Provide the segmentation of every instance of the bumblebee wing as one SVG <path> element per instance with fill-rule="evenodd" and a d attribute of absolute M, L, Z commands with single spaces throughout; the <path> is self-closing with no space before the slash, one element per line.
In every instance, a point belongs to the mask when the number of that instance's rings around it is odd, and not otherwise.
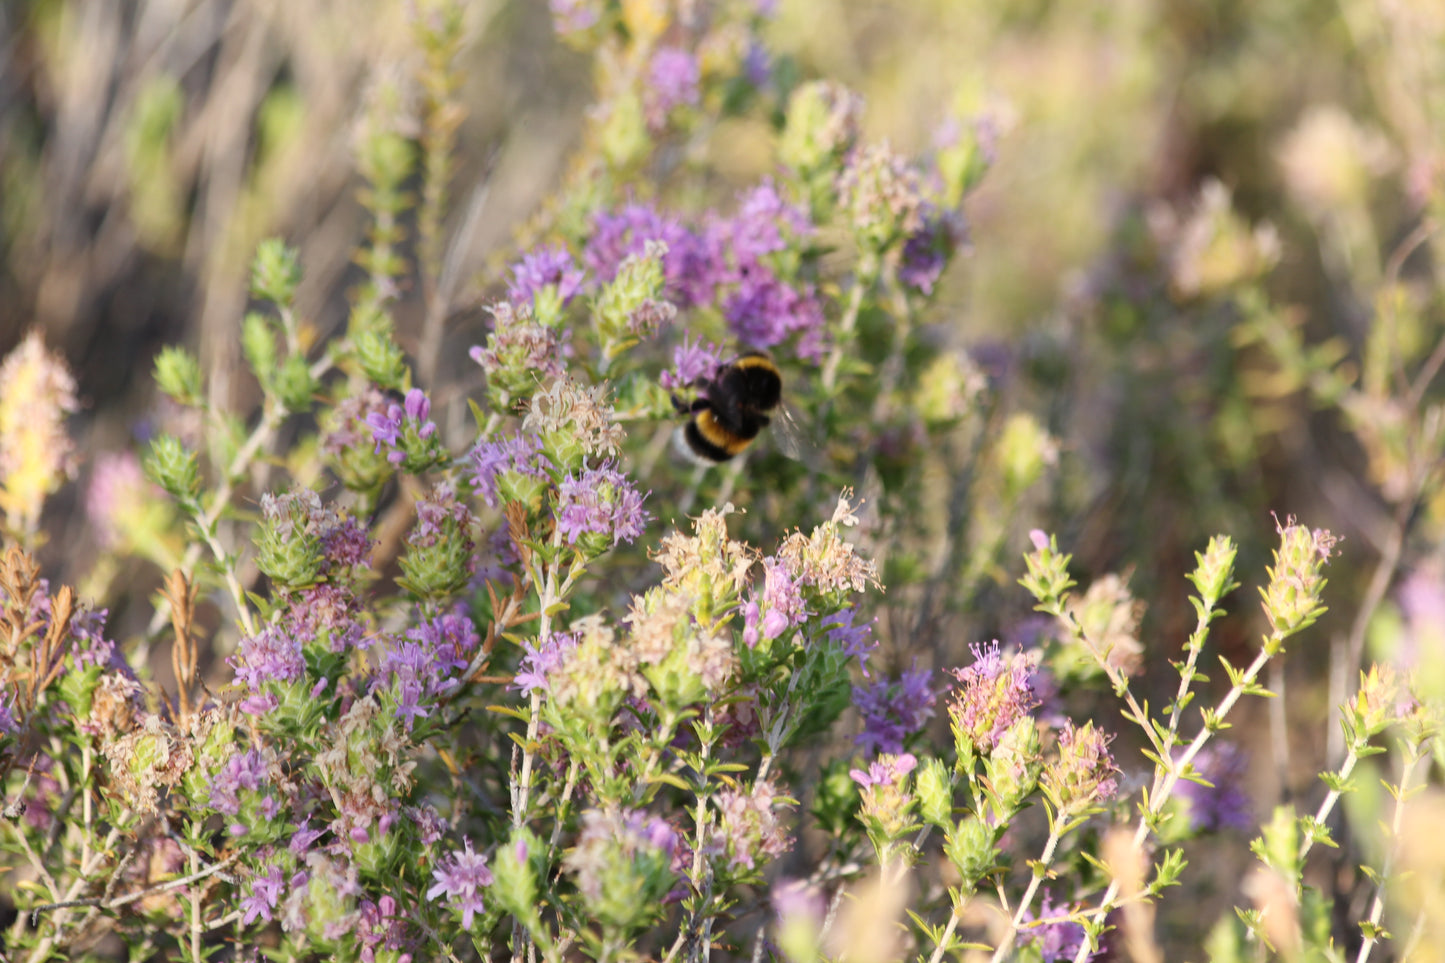
<path fill-rule="evenodd" d="M 773 435 L 775 447 L 786 457 L 811 465 L 818 465 L 822 463 L 822 452 L 821 447 L 804 427 L 795 411 L 788 403 L 783 403 L 769 413 L 770 420 L 769 429 Z"/>

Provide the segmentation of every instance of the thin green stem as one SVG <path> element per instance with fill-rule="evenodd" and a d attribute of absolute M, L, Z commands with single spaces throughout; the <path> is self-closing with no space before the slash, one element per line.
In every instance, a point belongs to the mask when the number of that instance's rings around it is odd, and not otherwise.
<path fill-rule="evenodd" d="M 1370 931 L 1366 933 L 1356 958 L 1356 963 L 1366 963 L 1378 938 L 1370 933 L 1377 932 L 1383 915 L 1385 899 L 1385 887 L 1392 874 L 1401 832 L 1406 801 L 1413 791 L 1411 783 L 1423 757 L 1414 744 L 1407 747 L 1407 755 L 1402 765 L 1402 773 L 1398 791 L 1395 795 L 1395 805 L 1392 819 L 1390 838 L 1392 845 L 1382 867 L 1368 920 Z"/>
<path fill-rule="evenodd" d="M 1031 905 L 1053 859 L 1056 848 L 1061 837 L 1058 828 L 1062 816 L 1054 818 L 1049 837 L 1037 867 L 1034 871 L 1028 887 L 1019 902 L 1010 921 L 1009 930 L 996 948 L 990 963 L 1002 963 L 1014 944 L 1025 913 Z"/>
<path fill-rule="evenodd" d="M 1136 852 L 1142 851 L 1153 821 L 1162 811 L 1180 778 L 1179 773 L 1190 764 L 1213 735 L 1213 729 L 1206 726 L 1197 734 L 1183 754 L 1167 772 L 1158 788 L 1150 794 L 1147 807 L 1143 807 L 1131 843 L 1131 849 Z M 1238 701 L 1252 685 L 1260 672 L 1271 657 L 1268 653 L 1278 650 L 1284 638 L 1276 633 L 1270 637 L 1250 665 L 1221 701 L 1214 712 L 1215 728 L 1220 726 Z M 1094 926 L 1101 925 L 1108 913 L 1115 907 L 1120 889 L 1120 882 L 1115 878 L 1110 883 L 1090 919 Z M 1074 959 L 1074 963 L 1085 963 L 1091 952 L 1090 941 L 1084 940 Z"/>

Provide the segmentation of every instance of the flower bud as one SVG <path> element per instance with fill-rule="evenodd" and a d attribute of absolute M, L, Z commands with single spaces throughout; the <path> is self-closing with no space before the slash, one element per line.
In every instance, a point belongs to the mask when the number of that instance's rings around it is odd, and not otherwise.
<path fill-rule="evenodd" d="M 262 516 L 261 528 L 254 541 L 258 549 L 257 566 L 279 587 L 296 590 L 311 586 L 319 580 L 324 560 L 320 533 L 312 522 L 313 514 L 320 509 L 320 500 L 316 493 L 303 489 L 280 496 L 263 495 L 261 500 Z"/>
<path fill-rule="evenodd" d="M 400 390 L 406 381 L 407 369 L 403 352 L 389 333 L 370 330 L 361 330 L 353 333 L 350 340 L 355 350 L 356 361 L 367 378 L 381 387 Z"/>
<path fill-rule="evenodd" d="M 1206 608 L 1212 608 L 1217 605 L 1220 599 L 1238 585 L 1232 579 L 1237 547 L 1228 536 L 1213 536 L 1203 554 L 1196 552 L 1197 568 L 1189 576 Z"/>
<path fill-rule="evenodd" d="M 784 164 L 795 170 L 805 174 L 815 171 L 843 157 L 857 141 L 862 111 L 862 97 L 835 83 L 816 81 L 799 86 L 793 93 L 788 103 L 786 123 L 779 146 L 779 155 Z"/>
<path fill-rule="evenodd" d="M 157 354 L 154 366 L 154 377 L 159 388 L 179 404 L 198 407 L 202 402 L 202 375 L 197 359 L 184 349 L 177 346 L 167 346 Z"/>
<path fill-rule="evenodd" d="M 1058 459 L 1058 443 L 1031 414 L 1016 413 L 1008 418 L 999 436 L 995 451 L 1004 489 L 1004 500 L 1010 503 L 1039 481 L 1047 467 L 1055 465 Z"/>
<path fill-rule="evenodd" d="M 509 842 L 499 846 L 495 853 L 492 869 L 493 877 L 490 894 L 505 911 L 520 920 L 533 919 L 537 914 L 537 899 L 539 871 L 546 868 L 538 865 L 546 852 L 546 847 L 529 829 L 519 829 L 514 832 Z"/>
<path fill-rule="evenodd" d="M 196 454 L 187 450 L 176 436 L 160 435 L 152 441 L 144 465 L 145 474 L 158 484 L 175 499 L 184 503 L 193 501 L 199 492 L 200 485 L 198 463 Z"/>
<path fill-rule="evenodd" d="M 960 888 L 962 892 L 968 893 L 975 889 L 980 881 L 993 871 L 997 861 L 996 831 L 974 816 L 968 816 L 947 833 L 943 850 L 961 877 Z"/>
<path fill-rule="evenodd" d="M 1338 539 L 1327 530 L 1319 529 L 1311 530 L 1295 523 L 1292 517 L 1283 525 L 1277 525 L 1282 544 L 1274 552 L 1274 565 L 1267 569 L 1270 579 L 1267 587 L 1261 589 L 1264 609 L 1273 631 L 1271 645 L 1276 646 L 1285 638 L 1311 625 L 1325 610 L 1320 598 L 1327 581 L 1320 575 Z"/>
<path fill-rule="evenodd" d="M 946 766 L 939 758 L 931 757 L 926 759 L 915 779 L 915 793 L 919 802 L 920 814 L 924 821 L 940 828 L 946 828 L 952 825 L 952 787 Z"/>
<path fill-rule="evenodd" d="M 1037 785 L 1043 765 L 1043 757 L 1036 723 L 1032 717 L 1025 716 L 1020 718 L 1005 732 L 984 762 L 987 792 L 995 809 L 996 822 L 1003 823 L 1022 807 Z"/>
<path fill-rule="evenodd" d="M 470 581 L 474 549 L 473 532 L 478 524 L 475 516 L 457 500 L 449 486 L 439 485 L 428 498 L 417 503 L 417 523 L 407 540 L 407 548 L 399 563 L 404 576 L 397 583 L 419 597 L 432 600 L 444 599 L 459 592 Z"/>
<path fill-rule="evenodd" d="M 302 279 L 297 250 L 289 247 L 279 238 L 268 238 L 258 245 L 252 265 L 250 288 L 253 296 L 270 301 L 278 305 L 289 306 L 294 298 L 296 289 Z"/>
<path fill-rule="evenodd" d="M 1091 721 L 1079 728 L 1069 721 L 1059 736 L 1057 749 L 1059 757 L 1044 768 L 1042 776 L 1043 789 L 1053 806 L 1056 820 L 1065 824 L 1095 811 L 1115 795 L 1118 786 L 1114 777 L 1118 770 L 1107 747 L 1112 738 L 1095 729 Z"/>

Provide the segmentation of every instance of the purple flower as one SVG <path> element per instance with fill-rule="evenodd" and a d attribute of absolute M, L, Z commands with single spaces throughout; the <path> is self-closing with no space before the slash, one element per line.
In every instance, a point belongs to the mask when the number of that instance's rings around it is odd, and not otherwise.
<path fill-rule="evenodd" d="M 597 24 L 600 17 L 598 0 L 550 0 L 549 6 L 553 19 L 554 28 L 558 34 L 563 36 L 584 31 Z"/>
<path fill-rule="evenodd" d="M 884 755 L 872 762 L 867 770 L 850 769 L 850 778 L 861 787 L 865 789 L 881 786 L 897 786 L 917 765 L 916 757 L 908 753 L 894 755 Z"/>
<path fill-rule="evenodd" d="M 963 225 L 957 212 L 934 212 L 930 211 L 921 229 L 908 236 L 905 243 L 897 276 L 904 285 L 915 289 L 926 295 L 931 295 L 935 284 L 963 236 Z"/>
<path fill-rule="evenodd" d="M 906 736 L 918 732 L 932 715 L 936 698 L 929 686 L 930 670 L 915 667 L 902 674 L 897 683 L 882 677 L 871 685 L 853 688 L 853 703 L 864 720 L 864 730 L 855 739 L 855 744 L 866 754 L 901 753 Z"/>
<path fill-rule="evenodd" d="M 1191 827 L 1196 832 L 1216 831 L 1226 827 L 1247 831 L 1255 826 L 1250 800 L 1242 785 L 1248 769 L 1248 754 L 1235 745 L 1227 742 L 1211 741 L 1194 757 L 1193 764 L 1198 774 L 1213 785 L 1206 786 L 1187 780 L 1179 780 L 1174 792 L 1187 803 Z"/>
<path fill-rule="evenodd" d="M 1119 771 L 1108 749 L 1111 737 L 1096 729 L 1090 721 L 1080 728 L 1069 722 L 1058 735 L 1058 759 L 1044 767 L 1041 783 L 1059 817 L 1066 820 L 1094 809 L 1114 797 L 1117 791 L 1116 775 Z"/>
<path fill-rule="evenodd" d="M 826 321 L 810 285 L 800 291 L 781 281 L 769 268 L 758 263 L 741 267 L 736 288 L 723 301 L 722 310 L 731 328 L 742 343 L 759 348 L 769 348 L 796 334 L 800 335 L 800 355 L 806 344 L 809 358 L 821 352 L 821 335 Z"/>
<path fill-rule="evenodd" d="M 765 180 L 760 185 L 740 194 L 737 210 L 729 224 L 732 250 L 740 266 L 755 262 L 768 255 L 788 248 L 788 238 L 807 238 L 814 231 L 804 208 L 784 201 L 770 181 Z"/>
<path fill-rule="evenodd" d="M 294 633 L 288 632 L 276 625 L 267 625 L 258 635 L 242 638 L 237 655 L 230 660 L 238 682 L 245 684 L 253 694 L 260 694 L 265 683 L 270 681 L 288 683 L 302 678 L 306 672 L 302 651 L 302 639 Z"/>
<path fill-rule="evenodd" d="M 809 615 L 803 600 L 799 583 L 786 564 L 771 556 L 764 559 L 764 588 L 758 600 L 761 617 L 760 633 L 762 639 L 776 639 L 789 629 L 801 623 Z"/>
<path fill-rule="evenodd" d="M 513 280 L 508 287 L 508 297 L 514 302 L 520 304 L 531 303 L 537 293 L 550 286 L 556 287 L 560 301 L 564 305 L 572 299 L 580 289 L 585 275 L 582 269 L 576 266 L 571 255 L 563 245 L 539 248 L 530 252 L 512 267 Z"/>
<path fill-rule="evenodd" d="M 569 544 L 575 544 L 583 534 L 593 533 L 609 537 L 613 546 L 623 540 L 631 542 L 641 535 L 650 515 L 642 506 L 644 497 L 637 492 L 625 475 L 611 467 L 611 462 L 586 470 L 578 478 L 569 473 L 558 486 L 557 524 Z"/>
<path fill-rule="evenodd" d="M 688 387 L 701 380 L 711 378 L 722 363 L 720 346 L 698 340 L 695 344 L 685 335 L 682 342 L 673 351 L 673 367 L 661 374 L 659 381 L 663 388 L 672 391 Z"/>
<path fill-rule="evenodd" d="M 12 710 L 13 695 L 8 691 L 0 691 L 0 734 L 6 734 L 13 735 L 19 733 L 19 724 Z"/>
<path fill-rule="evenodd" d="M 469 666 L 470 655 L 479 644 L 479 638 L 471 621 L 458 614 L 449 614 L 427 621 L 407 633 L 406 639 L 392 639 L 383 653 L 370 691 L 388 693 L 395 699 L 397 717 L 404 720 L 408 732 L 416 718 L 427 718 L 439 697 L 461 683 L 455 674 Z"/>
<path fill-rule="evenodd" d="M 827 632 L 827 639 L 841 648 L 844 656 L 857 658 L 862 669 L 864 677 L 868 678 L 867 661 L 879 643 L 872 638 L 872 621 L 856 624 L 858 613 L 857 608 L 847 608 L 833 614 L 825 621 L 830 627 Z"/>
<path fill-rule="evenodd" d="M 433 869 L 433 876 L 436 882 L 426 893 L 427 900 L 435 900 L 440 896 L 445 895 L 453 909 L 462 911 L 462 928 L 470 930 L 474 915 L 485 912 L 481 891 L 493 882 L 493 873 L 487 868 L 485 855 L 474 853 L 469 839 L 464 839 L 464 849 L 455 851 L 443 857 Z"/>
<path fill-rule="evenodd" d="M 788 850 L 792 842 L 776 810 L 783 804 L 777 802 L 778 791 L 766 778 L 757 782 L 749 793 L 731 789 L 723 790 L 714 798 L 720 814 L 720 826 L 730 858 L 730 867 L 755 869 L 757 857 L 775 858 Z"/>
<path fill-rule="evenodd" d="M 416 506 L 417 521 L 407 539 L 409 544 L 421 547 L 432 547 L 440 539 L 451 536 L 445 524 L 449 521 L 455 523 L 455 530 L 465 534 L 469 532 L 476 519 L 469 509 L 458 500 L 450 484 L 443 482 L 438 484 L 428 496 L 417 501 Z"/>
<path fill-rule="evenodd" d="M 1061 963 L 1074 960 L 1085 938 L 1085 931 L 1081 924 L 1065 920 L 1021 929 L 1020 944 L 1024 946 L 1037 945 L 1043 963 Z M 1069 912 L 1068 906 L 1052 903 L 1049 891 L 1044 890 L 1037 914 L 1031 909 L 1026 911 L 1023 918 L 1025 922 L 1064 916 Z M 1090 952 L 1083 959 L 1091 962 L 1099 952 Z"/>
<path fill-rule="evenodd" d="M 384 412 L 374 411 L 367 415 L 365 420 L 376 443 L 375 452 L 379 454 L 384 447 L 390 449 L 386 455 L 388 462 L 399 465 L 407 460 L 407 443 L 425 441 L 432 437 L 438 429 L 435 423 L 428 420 L 430 402 L 419 388 L 411 388 L 405 397 L 403 405 L 390 403 Z"/>
<path fill-rule="evenodd" d="M 299 858 L 303 858 L 311 848 L 315 841 L 325 834 L 325 830 L 311 829 L 308 821 L 303 821 L 301 826 L 292 836 L 288 843 L 288 851 L 293 855 Z"/>
<path fill-rule="evenodd" d="M 430 805 L 425 804 L 415 807 L 404 807 L 403 814 L 410 818 L 417 827 L 420 839 L 423 845 L 430 846 L 441 839 L 447 830 L 448 826 L 447 820 L 442 817 Z"/>
<path fill-rule="evenodd" d="M 361 963 L 374 963 L 378 948 L 393 951 L 393 958 L 405 961 L 411 959 L 410 954 L 395 953 L 408 947 L 412 941 L 408 939 L 404 917 L 395 899 L 389 895 L 383 895 L 377 902 L 362 898 L 357 905 L 357 923 L 354 931 L 361 946 L 359 957 Z"/>
<path fill-rule="evenodd" d="M 577 648 L 577 637 L 567 633 L 555 633 L 547 642 L 535 646 L 530 643 L 523 643 L 524 654 L 511 686 L 528 697 L 535 691 L 550 691 L 549 676 L 565 662 L 568 655 Z"/>
<path fill-rule="evenodd" d="M 77 668 L 82 669 L 92 665 L 99 666 L 129 675 L 133 673 L 121 654 L 116 650 L 115 643 L 104 636 L 109 609 L 92 610 L 86 603 L 79 603 L 73 611 L 69 628 L 72 639 L 70 653 Z M 45 620 L 48 627 L 48 606 Z"/>
<path fill-rule="evenodd" d="M 799 919 L 807 923 L 811 931 L 815 931 L 822 926 L 826 904 L 823 895 L 817 886 L 804 880 L 789 880 L 780 877 L 774 884 L 771 893 L 771 903 L 780 925 L 786 925 L 790 920 Z"/>
<path fill-rule="evenodd" d="M 478 493 L 489 506 L 496 507 L 499 501 L 498 477 L 507 472 L 515 472 L 534 479 L 543 480 L 547 477 L 544 469 L 551 467 L 550 462 L 541 453 L 541 442 L 531 436 L 516 436 L 492 442 L 479 442 L 470 453 L 473 466 L 472 482 Z"/>
<path fill-rule="evenodd" d="M 677 833 L 665 820 L 637 810 L 611 809 L 604 811 L 589 809 L 582 813 L 582 828 L 575 845 L 564 861 L 564 867 L 576 875 L 578 888 L 588 900 L 601 898 L 605 886 L 631 877 L 640 888 L 659 882 L 658 878 L 668 872 L 681 847 Z"/>
<path fill-rule="evenodd" d="M 255 791 L 268 783 L 267 764 L 259 751 L 252 749 L 234 753 L 212 777 L 208 802 L 211 808 L 224 815 L 237 815 L 241 808 L 240 793 L 244 791 Z"/>
<path fill-rule="evenodd" d="M 437 695 L 455 686 L 457 681 L 440 679 L 431 651 L 425 646 L 411 641 L 397 641 L 383 653 L 377 677 L 372 686 L 372 692 L 384 690 L 393 694 L 397 703 L 396 716 L 404 721 L 406 728 L 409 732 L 415 719 L 428 717 L 431 711 L 430 704 Z"/>
<path fill-rule="evenodd" d="M 680 106 L 695 106 L 699 99 L 700 70 L 696 57 L 680 47 L 660 47 L 653 55 L 650 66 L 646 109 L 649 126 L 656 130 L 664 126 L 670 112 Z"/>
<path fill-rule="evenodd" d="M 242 926 L 248 926 L 258 919 L 268 922 L 274 917 L 272 912 L 277 905 L 284 886 L 282 868 L 276 865 L 272 865 L 266 875 L 254 877 L 251 882 L 249 895 L 242 899 L 240 906 L 243 912 Z"/>
<path fill-rule="evenodd" d="M 971 741 L 976 752 L 986 754 L 992 750 L 1003 733 L 1039 703 L 1030 682 L 1034 667 L 1031 660 L 1019 653 L 1006 660 L 1000 653 L 998 642 L 986 646 L 970 645 L 976 661 L 967 668 L 949 670 L 959 680 L 949 710 L 957 729 Z"/>
<path fill-rule="evenodd" d="M 365 416 L 365 423 L 371 428 L 373 439 L 376 443 L 375 452 L 380 453 L 383 447 L 395 448 L 400 441 L 400 434 L 402 425 L 403 409 L 394 403 L 390 403 L 385 411 L 373 411 Z"/>
<path fill-rule="evenodd" d="M 438 666 L 450 671 L 459 671 L 468 667 L 472 655 L 480 645 L 480 638 L 472 620 L 465 615 L 459 605 L 458 610 L 423 622 L 407 632 L 407 637 L 423 644 L 433 652 Z"/>
<path fill-rule="evenodd" d="M 708 259 L 702 256 L 702 245 L 698 238 L 675 218 L 664 216 L 649 204 L 631 203 L 614 213 L 600 211 L 594 216 L 593 233 L 584 253 L 584 261 L 601 284 L 611 282 L 627 256 L 644 254 L 648 241 L 662 241 L 668 248 L 663 260 L 667 299 L 677 301 L 681 308 L 698 303 L 691 295 L 696 293 L 697 277 L 705 273 Z"/>

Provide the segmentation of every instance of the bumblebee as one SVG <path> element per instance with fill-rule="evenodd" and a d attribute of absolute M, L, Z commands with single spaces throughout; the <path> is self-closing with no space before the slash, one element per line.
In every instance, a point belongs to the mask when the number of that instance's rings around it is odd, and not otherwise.
<path fill-rule="evenodd" d="M 679 428 L 675 440 L 682 451 L 700 463 L 715 464 L 727 461 L 744 451 L 782 410 L 782 379 L 780 371 L 771 358 L 760 352 L 750 351 L 719 367 L 711 379 L 702 379 L 694 385 L 701 390 L 697 398 L 689 404 L 674 394 L 672 400 L 679 413 L 690 415 L 690 420 Z"/>

